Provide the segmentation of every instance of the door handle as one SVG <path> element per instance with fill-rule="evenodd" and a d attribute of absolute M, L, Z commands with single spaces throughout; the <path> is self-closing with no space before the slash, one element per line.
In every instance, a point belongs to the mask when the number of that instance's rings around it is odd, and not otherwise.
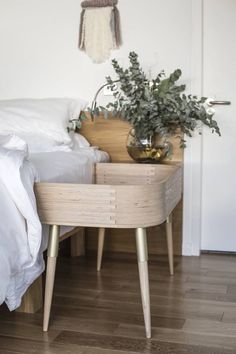
<path fill-rule="evenodd" d="M 224 101 L 216 100 L 212 100 L 214 101 L 209 101 L 209 104 L 212 105 L 231 105 L 231 102 L 229 101 Z"/>

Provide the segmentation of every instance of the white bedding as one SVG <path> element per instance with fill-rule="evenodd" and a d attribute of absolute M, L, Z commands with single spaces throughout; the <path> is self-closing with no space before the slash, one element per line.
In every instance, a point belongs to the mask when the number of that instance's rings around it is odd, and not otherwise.
<path fill-rule="evenodd" d="M 1 217 L 0 228 L 0 304 L 5 301 L 11 311 L 20 305 L 21 298 L 28 287 L 44 270 L 44 266 L 42 252 L 45 247 L 45 238 L 43 243 L 42 240 L 41 225 L 38 218 L 33 190 L 34 181 L 38 180 L 50 182 L 85 183 L 91 183 L 93 175 L 93 166 L 95 162 L 103 162 L 108 161 L 108 155 L 93 148 L 84 148 L 77 151 L 69 152 L 52 152 L 31 154 L 28 162 L 27 155 L 27 149 L 22 140 L 15 137 L 11 137 L 14 141 L 7 145 L 2 142 L 0 136 L 0 213 Z"/>
<path fill-rule="evenodd" d="M 109 157 L 107 153 L 92 147 L 86 148 L 80 148 L 75 151 L 67 152 L 60 151 L 50 152 L 45 152 L 30 154 L 30 160 L 34 165 L 39 175 L 40 182 L 51 182 L 78 183 L 92 183 L 93 167 L 95 162 L 105 162 L 109 161 Z"/>
<path fill-rule="evenodd" d="M 31 135 L 36 134 L 44 134 L 42 135 L 53 139 L 58 143 L 70 145 L 71 141 L 70 137 L 67 131 L 69 120 L 77 120 L 81 111 L 85 108 L 87 103 L 83 99 L 61 98 L 27 99 L 0 100 L 0 128 L 1 134 L 10 134 L 14 132 L 16 134 L 27 134 Z"/>
<path fill-rule="evenodd" d="M 94 163 L 103 162 L 109 162 L 109 155 L 105 152 L 93 147 L 88 147 L 86 148 L 77 148 L 76 151 L 66 152 L 60 151 L 52 152 L 45 152 L 30 154 L 30 160 L 33 164 L 39 176 L 39 180 L 42 182 L 71 183 L 93 183 L 93 171 Z M 42 240 L 41 251 L 43 251 L 47 248 L 49 227 L 43 224 L 42 229 L 43 238 Z M 73 227 L 63 226 L 59 229 L 61 235 L 73 229 Z"/>
<path fill-rule="evenodd" d="M 0 211 L 1 215 L 0 230 L 0 280 L 0 302 L 6 301 L 8 306 L 11 310 L 19 305 L 20 298 L 28 286 L 42 271 L 43 262 L 38 262 L 40 244 L 41 246 L 41 225 L 38 218 L 35 199 L 33 189 L 33 185 L 37 178 L 37 174 L 33 167 L 27 160 L 27 147 L 22 140 L 14 136 L 0 138 L 0 187 L 1 191 L 0 198 Z"/>

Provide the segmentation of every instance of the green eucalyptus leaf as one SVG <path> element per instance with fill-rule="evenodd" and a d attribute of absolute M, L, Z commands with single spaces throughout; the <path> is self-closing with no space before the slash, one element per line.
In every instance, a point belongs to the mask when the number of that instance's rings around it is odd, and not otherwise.
<path fill-rule="evenodd" d="M 122 68 L 115 58 L 111 62 L 114 70 L 116 74 L 116 78 L 106 77 L 106 81 L 111 89 L 114 99 L 105 106 L 97 107 L 96 101 L 94 106 L 88 109 L 92 116 L 97 116 L 101 111 L 105 118 L 110 118 L 110 112 L 112 116 L 119 116 L 130 123 L 134 128 L 138 136 L 141 137 L 158 133 L 164 136 L 169 136 L 175 134 L 177 129 L 184 134 L 191 137 L 194 130 L 198 128 L 198 122 L 201 122 L 210 128 L 215 133 L 220 135 L 220 131 L 216 121 L 212 119 L 211 115 L 207 114 L 204 104 L 206 100 L 206 97 L 199 98 L 195 95 L 189 94 L 185 95 L 185 85 L 178 83 L 182 74 L 181 70 L 177 69 L 167 76 L 163 70 L 157 74 L 155 78 L 149 81 L 140 64 L 138 56 L 135 52 L 130 52 L 129 57 L 130 64 L 128 68 Z M 186 142 L 179 135 L 180 146 L 185 148 Z M 114 85 L 119 82 L 118 86 Z"/>

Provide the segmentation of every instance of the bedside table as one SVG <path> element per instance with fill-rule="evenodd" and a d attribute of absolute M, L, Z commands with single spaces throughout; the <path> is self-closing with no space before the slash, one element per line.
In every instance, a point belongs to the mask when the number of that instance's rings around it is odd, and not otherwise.
<path fill-rule="evenodd" d="M 44 331 L 48 330 L 49 321 L 53 290 L 59 239 L 59 229 L 60 225 L 99 227 L 100 231 L 100 237 L 104 238 L 104 228 L 132 228 L 136 230 L 136 243 L 142 301 L 146 334 L 147 338 L 151 338 L 151 323 L 148 266 L 148 255 L 146 233 L 146 227 L 158 225 L 167 220 L 171 228 L 171 213 L 181 198 L 182 190 L 182 165 L 161 165 L 113 163 L 96 164 L 95 170 L 96 184 L 91 185 L 81 184 L 47 183 L 37 183 L 35 189 L 38 205 L 38 212 L 42 223 L 51 225 L 49 238 L 44 310 Z M 100 257 L 102 250 L 100 246 Z"/>

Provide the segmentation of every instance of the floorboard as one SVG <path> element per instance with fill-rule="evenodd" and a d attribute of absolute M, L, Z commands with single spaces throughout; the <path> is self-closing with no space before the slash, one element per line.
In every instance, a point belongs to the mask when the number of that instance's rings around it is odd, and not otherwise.
<path fill-rule="evenodd" d="M 35 314 L 27 314 L 14 312 L 10 313 L 5 306 L 0 306 L 0 354 L 55 354 L 179 354 L 236 354 L 236 256 L 228 255 L 213 255 L 205 254 L 200 257 L 180 257 L 175 259 L 175 273 L 173 277 L 169 276 L 167 257 L 153 256 L 149 262 L 152 318 L 152 340 L 146 340 L 145 336 L 141 304 L 136 260 L 133 255 L 121 254 L 111 254 L 105 257 L 101 273 L 96 273 L 96 264 L 94 255 L 72 259 L 60 257 L 58 264 L 49 333 L 42 333 L 42 309 Z"/>

